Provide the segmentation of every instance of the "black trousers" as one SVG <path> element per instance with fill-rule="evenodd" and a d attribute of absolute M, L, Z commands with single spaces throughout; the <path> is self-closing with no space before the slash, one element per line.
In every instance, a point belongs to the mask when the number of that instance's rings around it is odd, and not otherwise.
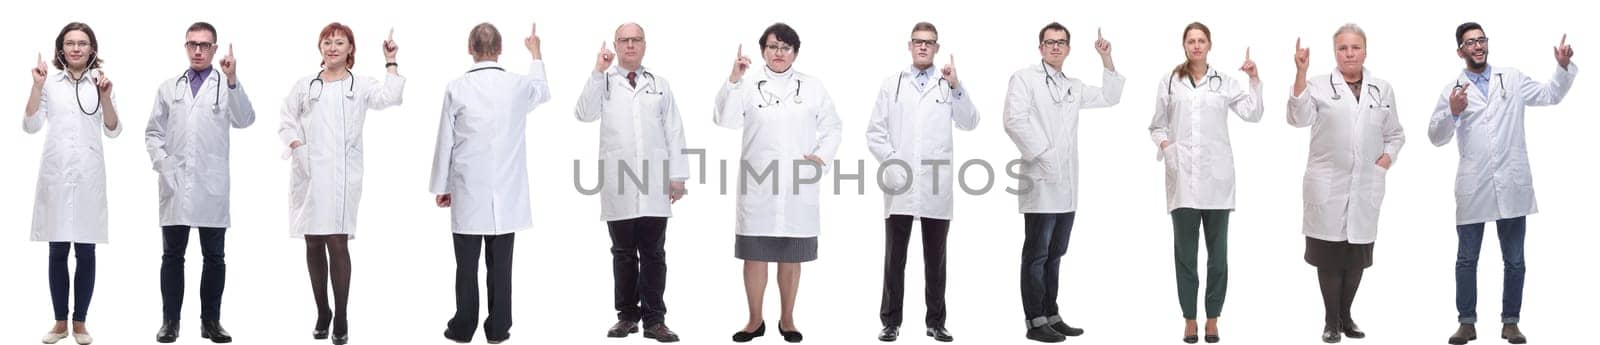
<path fill-rule="evenodd" d="M 665 232 L 668 218 L 663 217 L 641 217 L 607 222 L 612 243 L 610 250 L 613 258 L 614 304 L 619 320 L 643 322 L 647 328 L 664 322 L 664 315 L 667 311 L 663 299 L 667 269 L 665 261 Z"/>
<path fill-rule="evenodd" d="M 87 311 L 91 301 L 95 284 L 96 268 L 95 243 L 49 242 L 48 271 L 48 281 L 50 287 L 55 320 L 64 321 L 68 319 L 68 299 L 70 298 L 75 302 L 72 312 L 72 320 L 82 322 L 86 320 Z M 76 270 L 70 277 L 67 266 L 69 252 L 76 252 Z"/>
<path fill-rule="evenodd" d="M 454 339 L 471 339 L 477 328 L 479 312 L 478 274 L 478 263 L 480 248 L 487 247 L 483 257 L 487 270 L 488 316 L 483 322 L 484 332 L 487 339 L 497 341 L 509 338 L 509 330 L 512 324 L 512 272 L 514 233 L 498 235 L 473 235 L 453 234 L 454 250 L 457 264 L 455 289 L 456 295 L 456 312 L 448 323 L 447 334 Z"/>
<path fill-rule="evenodd" d="M 185 286 L 185 257 L 191 226 L 162 226 L 163 250 L 160 272 L 160 287 L 162 298 L 164 320 L 180 320 Z M 216 228 L 200 227 L 199 236 L 203 259 L 200 287 L 201 299 L 201 320 L 220 320 L 220 306 L 225 285 L 226 269 L 224 247 L 226 228 Z"/>
<path fill-rule="evenodd" d="M 885 220 L 886 230 L 883 289 L 880 310 L 880 319 L 884 326 L 900 326 L 902 322 L 906 257 L 913 223 L 917 217 L 905 215 L 892 215 Z M 921 218 L 924 271 L 925 280 L 926 324 L 928 328 L 943 328 L 946 317 L 945 291 L 946 285 L 946 254 L 949 220 L 941 219 Z"/>

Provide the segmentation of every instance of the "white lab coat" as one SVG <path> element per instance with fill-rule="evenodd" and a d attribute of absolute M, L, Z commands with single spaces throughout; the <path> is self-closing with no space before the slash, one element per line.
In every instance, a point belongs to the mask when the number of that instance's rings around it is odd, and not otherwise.
<path fill-rule="evenodd" d="M 99 75 L 97 70 L 92 70 L 78 83 L 77 90 L 66 72 L 57 72 L 47 78 L 42 89 L 40 106 L 36 112 L 24 118 L 23 127 L 26 133 L 37 133 L 48 122 L 51 128 L 46 136 L 37 183 L 31 235 L 31 241 L 90 243 L 104 244 L 109 242 L 108 235 L 107 181 L 101 134 L 113 139 L 120 134 L 122 123 L 113 129 L 106 129 L 93 76 Z M 84 115 L 83 110 L 95 111 L 92 115 Z"/>
<path fill-rule="evenodd" d="M 1297 128 L 1311 127 L 1308 161 L 1303 186 L 1303 234 L 1323 241 L 1359 244 L 1374 243 L 1377 234 L 1379 213 L 1385 192 L 1386 170 L 1376 164 L 1381 155 L 1388 154 L 1392 164 L 1397 164 L 1399 151 L 1406 140 L 1397 114 L 1394 90 L 1387 82 L 1372 76 L 1369 70 L 1364 72 L 1361 98 L 1357 101 L 1341 76 L 1325 74 L 1309 78 L 1305 92 L 1289 98 L 1287 122 Z"/>
<path fill-rule="evenodd" d="M 1434 145 L 1441 146 L 1449 143 L 1453 137 L 1458 137 L 1459 162 L 1455 182 L 1456 224 L 1473 224 L 1530 215 L 1538 212 L 1528 158 L 1524 120 L 1526 106 L 1544 106 L 1559 104 L 1571 88 L 1578 70 L 1576 63 L 1570 63 L 1567 69 L 1558 68 L 1548 83 L 1538 83 L 1515 68 L 1490 66 L 1489 94 L 1485 95 L 1475 86 L 1467 86 L 1468 80 L 1464 72 L 1451 84 L 1446 86 L 1430 119 L 1429 136 Z M 1465 86 L 1468 94 L 1468 106 L 1459 117 L 1451 115 L 1448 97 L 1457 84 Z"/>
<path fill-rule="evenodd" d="M 229 90 L 223 72 L 213 69 L 197 93 L 193 93 L 187 77 L 170 78 L 159 85 L 145 133 L 145 143 L 154 169 L 158 174 L 159 198 L 159 221 L 161 226 L 176 225 L 217 228 L 230 228 L 230 128 L 246 128 L 255 122 L 255 111 L 241 83 Z"/>
<path fill-rule="evenodd" d="M 954 171 L 952 127 L 967 131 L 975 129 L 979 121 L 979 113 L 964 87 L 952 89 L 936 70 L 919 70 L 912 66 L 885 79 L 880 88 L 872 115 L 867 126 L 866 139 L 868 149 L 881 164 L 892 159 L 899 159 L 916 174 L 910 174 L 899 166 L 884 167 L 884 187 L 890 190 L 884 193 L 884 216 L 903 215 L 947 220 L 952 219 L 955 190 L 953 181 Z M 918 89 L 916 78 L 919 73 L 927 73 L 927 86 Z"/>
<path fill-rule="evenodd" d="M 1062 72 L 1041 62 L 1017 71 L 1011 76 L 1007 93 L 1003 121 L 1006 132 L 1021 153 L 1023 181 L 1019 188 L 1019 209 L 1021 213 L 1068 213 L 1077 211 L 1078 171 L 1078 127 L 1080 110 L 1110 107 L 1119 104 L 1126 78 L 1112 70 L 1105 70 L 1102 75 L 1103 88 L 1090 86 L 1075 78 L 1066 77 Z"/>
<path fill-rule="evenodd" d="M 737 194 L 736 234 L 746 236 L 803 238 L 820 236 L 819 186 L 840 145 L 841 124 L 832 101 L 821 82 L 816 78 L 790 70 L 781 74 L 762 67 L 763 72 L 735 83 L 724 83 L 717 96 L 713 121 L 719 126 L 731 129 L 742 129 L 741 162 L 732 168 L 739 176 L 740 185 L 732 187 Z M 804 161 L 804 155 L 815 155 L 827 163 L 821 170 L 797 161 Z M 820 182 L 793 186 L 797 179 L 816 179 Z M 774 169 L 763 179 L 757 179 L 770 168 Z M 749 165 L 752 172 L 745 173 L 744 165 Z"/>
<path fill-rule="evenodd" d="M 690 167 L 682 151 L 685 146 L 685 135 L 673 92 L 667 80 L 642 67 L 635 74 L 636 87 L 630 87 L 626 78 L 629 71 L 615 65 L 605 73 L 592 72 L 580 96 L 575 112 L 576 118 L 582 122 L 600 121 L 599 160 L 604 167 L 601 179 L 601 221 L 613 221 L 644 217 L 672 217 L 668 181 L 686 181 L 689 177 Z M 619 175 L 625 165 L 630 175 Z M 638 177 L 641 184 L 634 184 L 633 177 Z M 646 186 L 648 190 L 640 190 L 639 186 Z"/>
<path fill-rule="evenodd" d="M 279 136 L 285 146 L 297 140 L 304 144 L 292 151 L 289 208 L 291 236 L 344 234 L 354 238 L 359 202 L 362 190 L 363 154 L 363 129 L 367 110 L 379 110 L 401 104 L 405 77 L 389 73 L 381 84 L 374 78 L 351 75 L 345 79 L 312 83 L 317 74 L 299 79 L 284 100 Z"/>
<path fill-rule="evenodd" d="M 1248 89 L 1241 87 L 1239 80 L 1210 68 L 1202 79 L 1190 81 L 1189 76 L 1170 74 L 1158 83 L 1155 111 L 1149 129 L 1152 141 L 1159 147 L 1161 142 L 1168 141 L 1168 146 L 1161 150 L 1157 158 L 1164 161 L 1168 212 L 1182 208 L 1209 210 L 1233 210 L 1235 206 L 1236 177 L 1227 117 L 1230 109 L 1246 122 L 1260 122 L 1263 112 L 1260 82 L 1251 82 Z"/>
<path fill-rule="evenodd" d="M 430 183 L 430 192 L 434 194 L 451 194 L 452 233 L 471 235 L 500 235 L 531 228 L 532 220 L 526 153 L 526 136 L 527 114 L 550 99 L 543 60 L 534 60 L 526 76 L 507 72 L 498 62 L 486 61 L 475 63 L 466 74 L 454 80 L 446 87 Z"/>

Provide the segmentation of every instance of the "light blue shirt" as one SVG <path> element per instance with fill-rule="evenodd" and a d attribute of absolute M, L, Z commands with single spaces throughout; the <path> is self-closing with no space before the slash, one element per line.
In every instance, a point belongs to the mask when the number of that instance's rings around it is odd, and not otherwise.
<path fill-rule="evenodd" d="M 1490 78 L 1492 74 L 1491 67 L 1485 66 L 1483 73 L 1474 73 L 1469 70 L 1465 71 L 1464 73 L 1469 81 L 1487 98 L 1489 90 Z"/>
<path fill-rule="evenodd" d="M 916 71 L 912 77 L 919 92 L 925 92 L 929 81 L 938 82 L 933 78 L 937 77 L 942 79 L 942 75 L 931 65 L 925 69 L 917 69 L 913 64 L 912 69 Z M 960 100 L 964 95 L 964 88 L 957 88 L 951 93 L 952 99 Z"/>

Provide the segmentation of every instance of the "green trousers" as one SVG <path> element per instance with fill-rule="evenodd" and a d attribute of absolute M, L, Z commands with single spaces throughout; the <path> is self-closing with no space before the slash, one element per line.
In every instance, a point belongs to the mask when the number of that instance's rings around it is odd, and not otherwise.
<path fill-rule="evenodd" d="M 1171 212 L 1174 237 L 1174 258 L 1178 296 L 1184 319 L 1195 320 L 1197 315 L 1197 298 L 1199 279 L 1197 268 L 1198 247 L 1204 225 L 1204 241 L 1207 253 L 1207 269 L 1205 301 L 1207 319 L 1220 317 L 1226 294 L 1228 275 L 1227 252 L 1227 229 L 1230 210 L 1198 210 L 1190 208 L 1179 208 Z"/>

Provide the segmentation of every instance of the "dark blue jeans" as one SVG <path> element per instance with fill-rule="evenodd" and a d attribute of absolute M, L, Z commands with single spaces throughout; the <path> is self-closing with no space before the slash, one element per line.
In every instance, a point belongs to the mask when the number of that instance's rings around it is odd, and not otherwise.
<path fill-rule="evenodd" d="M 1496 224 L 1504 265 L 1504 282 L 1501 319 L 1503 323 L 1513 324 L 1519 322 L 1525 276 L 1524 250 L 1526 230 L 1526 216 L 1497 220 Z M 1483 241 L 1484 223 L 1457 225 L 1458 239 L 1458 253 L 1455 267 L 1456 273 L 1456 306 L 1458 310 L 1460 323 L 1469 324 L 1477 322 L 1477 267 L 1480 249 Z"/>
<path fill-rule="evenodd" d="M 69 285 L 71 285 L 75 306 L 73 310 L 72 320 L 82 322 L 86 320 L 86 315 L 93 293 L 95 278 L 95 243 L 49 242 L 48 277 L 56 321 L 64 321 L 68 319 L 68 311 Z M 76 251 L 76 268 L 75 277 L 68 279 L 67 258 L 69 251 Z"/>
<path fill-rule="evenodd" d="M 162 226 L 163 240 L 163 252 L 160 273 L 160 287 L 163 305 L 163 320 L 180 320 L 183 301 L 185 280 L 185 257 L 191 226 Z M 209 228 L 203 227 L 198 231 L 203 259 L 202 272 L 200 282 L 201 308 L 200 319 L 205 320 L 220 320 L 220 306 L 225 284 L 226 270 L 224 244 L 226 228 Z"/>
<path fill-rule="evenodd" d="M 1056 302 L 1059 289 L 1059 270 L 1061 257 L 1066 253 L 1076 212 L 1055 214 L 1025 213 L 1025 237 L 1021 255 L 1021 289 L 1022 303 L 1026 318 L 1030 320 L 1058 315 L 1059 307 Z"/>

